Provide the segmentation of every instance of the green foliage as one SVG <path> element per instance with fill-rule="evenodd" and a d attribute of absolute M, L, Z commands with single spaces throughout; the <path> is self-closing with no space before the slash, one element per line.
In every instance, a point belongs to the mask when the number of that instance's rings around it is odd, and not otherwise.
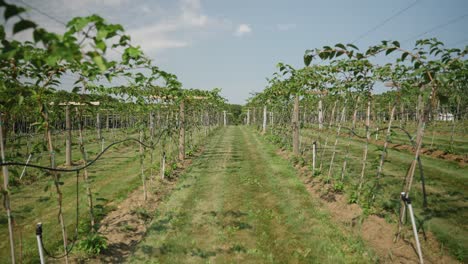
<path fill-rule="evenodd" d="M 78 250 L 79 249 L 83 251 L 87 254 L 91 256 L 95 256 L 100 254 L 103 250 L 107 249 L 107 239 L 103 236 L 100 235 L 96 233 L 90 233 L 77 243 Z"/>
<path fill-rule="evenodd" d="M 335 183 L 334 181 L 333 187 L 333 191 L 336 193 L 343 193 L 344 189 L 344 183 L 341 181 L 336 181 Z"/>

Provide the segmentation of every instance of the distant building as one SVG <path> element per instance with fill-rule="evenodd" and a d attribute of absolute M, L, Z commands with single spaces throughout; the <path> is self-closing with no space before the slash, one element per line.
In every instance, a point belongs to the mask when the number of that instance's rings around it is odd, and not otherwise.
<path fill-rule="evenodd" d="M 454 119 L 454 115 L 451 113 L 439 113 L 438 116 L 437 120 L 442 121 L 453 121 Z"/>

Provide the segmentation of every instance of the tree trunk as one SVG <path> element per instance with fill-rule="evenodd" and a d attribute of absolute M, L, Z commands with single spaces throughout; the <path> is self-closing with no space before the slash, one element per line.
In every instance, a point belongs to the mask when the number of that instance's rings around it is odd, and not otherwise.
<path fill-rule="evenodd" d="M 356 103 L 355 107 L 354 107 L 352 123 L 352 131 L 349 132 L 347 146 L 346 144 L 345 152 L 345 156 L 343 162 L 341 173 L 341 179 L 343 180 L 346 173 L 348 156 L 349 156 L 349 150 L 351 141 L 352 133 L 354 130 L 356 125 L 357 113 L 360 97 L 358 97 Z"/>
<path fill-rule="evenodd" d="M 408 171 L 405 179 L 405 183 L 403 191 L 405 193 L 405 197 L 408 199 L 411 188 L 414 176 L 420 153 L 422 147 L 422 143 L 424 134 L 426 120 L 425 119 L 424 103 L 421 94 L 423 93 L 424 87 L 423 85 L 420 89 L 420 95 L 418 98 L 418 105 L 417 107 L 419 111 L 422 111 L 417 115 L 421 118 L 418 121 L 418 125 L 416 138 L 415 151 L 415 156 L 411 163 L 410 167 Z M 398 234 L 400 234 L 401 228 L 406 215 L 406 205 L 403 201 L 400 209 L 400 213 L 399 230 Z"/>
<path fill-rule="evenodd" d="M 338 124 L 338 126 L 335 140 L 332 152 L 332 156 L 331 156 L 329 168 L 327 176 L 328 180 L 330 180 L 332 169 L 333 164 L 336 153 L 336 148 L 338 144 L 338 140 L 341 129 L 342 124 L 344 119 L 346 108 L 346 100 L 345 102 L 342 111 L 340 121 Z"/>
<path fill-rule="evenodd" d="M 364 180 L 365 171 L 367 163 L 368 149 L 370 138 L 370 114 L 371 104 L 370 97 L 367 103 L 367 104 L 366 125 L 365 123 L 366 135 L 366 140 L 364 148 L 363 156 L 361 173 L 360 178 L 358 189 L 358 198 L 360 195 Z"/>
<path fill-rule="evenodd" d="M 322 99 L 320 96 L 320 99 L 318 103 L 318 116 L 319 130 L 322 130 L 323 128 L 323 112 Z"/>
<path fill-rule="evenodd" d="M 140 162 L 141 174 L 143 189 L 144 201 L 147 201 L 147 193 L 146 182 L 146 178 L 144 172 L 144 148 L 143 144 L 140 143 L 140 149 L 139 147 L 140 157 Z M 143 142 L 143 130 L 141 129 L 139 134 L 140 134 L 139 138 L 140 142 Z"/>
<path fill-rule="evenodd" d="M 90 216 L 90 219 L 91 229 L 94 233 L 95 229 L 95 223 L 93 207 L 93 202 L 91 189 L 91 185 L 87 169 L 85 169 L 87 168 L 83 169 L 84 180 L 86 185 L 86 191 L 87 197 Z M 83 128 L 82 124 L 81 115 L 80 113 L 79 128 L 79 133 L 80 149 L 83 161 L 83 166 L 87 166 L 87 157 L 84 144 Z"/>
<path fill-rule="evenodd" d="M 223 122 L 225 128 L 227 126 L 227 122 L 226 111 L 223 111 Z"/>
<path fill-rule="evenodd" d="M 153 172 L 154 154 L 154 124 L 154 113 L 152 112 L 150 112 L 150 116 L 149 120 L 150 126 L 150 139 L 151 147 L 152 147 L 150 151 L 150 180 L 152 181 L 154 178 Z"/>
<path fill-rule="evenodd" d="M 185 159 L 185 105 L 184 100 L 181 100 L 179 108 L 179 152 L 178 156 L 180 161 L 184 161 Z"/>
<path fill-rule="evenodd" d="M 293 152 L 295 155 L 299 155 L 299 95 L 295 95 L 294 100 L 294 104 L 292 120 L 292 130 L 293 148 Z"/>
<path fill-rule="evenodd" d="M 10 246 L 11 262 L 14 264 L 16 261 L 15 255 L 14 240 L 13 226 L 11 212 L 10 204 L 10 200 L 8 188 L 9 182 L 9 172 L 7 166 L 2 166 L 3 180 L 3 188 L 0 190 L 3 194 L 3 202 L 6 213 L 7 211 L 8 224 L 9 238 Z M 5 156 L 5 152 L 3 123 L 3 119 L 2 117 L 3 113 L 0 113 L 0 151 L 1 155 L 2 163 L 6 163 Z"/>
<path fill-rule="evenodd" d="M 71 166 L 72 164 L 72 137 L 70 111 L 68 103 L 65 107 L 66 128 L 66 144 L 65 157 L 66 155 L 65 164 L 67 166 Z"/>
<path fill-rule="evenodd" d="M 59 222 L 61 227 L 63 243 L 65 255 L 65 262 L 68 264 L 67 241 L 66 225 L 65 224 L 62 209 L 62 193 L 60 189 L 59 177 L 58 173 L 54 171 L 52 173 L 57 194 L 57 199 L 59 210 L 58 214 Z M 49 126 L 49 122 L 48 113 L 43 110 L 42 113 L 45 123 L 45 129 L 46 139 L 48 144 L 48 148 L 50 157 L 50 163 L 52 168 L 55 168 L 55 155 L 52 140 L 52 136 L 51 131 Z"/>

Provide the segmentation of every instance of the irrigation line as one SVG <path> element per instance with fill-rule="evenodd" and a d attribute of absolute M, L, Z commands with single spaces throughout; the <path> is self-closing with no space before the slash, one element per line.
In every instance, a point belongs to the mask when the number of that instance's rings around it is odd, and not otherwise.
<path fill-rule="evenodd" d="M 95 162 L 101 158 L 101 156 L 111 148 L 116 145 L 129 141 L 134 141 L 145 147 L 149 148 L 154 149 L 154 145 L 158 144 L 159 141 L 162 135 L 166 130 L 162 130 L 160 134 L 157 141 L 151 145 L 148 145 L 141 141 L 137 139 L 133 138 L 129 138 L 122 140 L 114 142 L 113 143 L 109 145 L 92 160 L 86 165 L 81 167 L 76 167 L 71 169 L 59 168 L 55 168 L 37 165 L 17 162 L 10 162 L 0 163 L 0 167 L 7 166 L 22 166 L 29 167 L 46 170 L 50 171 L 63 172 L 74 172 L 82 170 L 87 168 L 94 164 Z"/>
<path fill-rule="evenodd" d="M 79 174 L 81 170 L 86 168 L 90 166 L 100 159 L 103 154 L 108 150 L 115 145 L 123 143 L 129 141 L 133 141 L 137 142 L 145 147 L 153 149 L 155 145 L 159 142 L 164 132 L 166 132 L 166 128 L 160 132 L 160 133 L 156 142 L 151 145 L 148 145 L 139 140 L 133 138 L 129 138 L 119 141 L 113 143 L 108 146 L 91 161 L 86 165 L 81 167 L 70 169 L 60 169 L 30 164 L 26 163 L 8 162 L 4 163 L 0 163 L 0 167 L 5 166 L 15 166 L 15 165 L 35 168 L 42 169 L 50 171 L 69 172 L 76 172 L 76 217 L 75 234 L 71 246 L 64 251 L 66 251 L 63 255 L 57 256 L 52 255 L 45 247 L 42 240 L 42 236 L 40 237 L 44 252 L 49 257 L 55 259 L 60 259 L 68 256 L 76 244 L 78 237 L 79 213 Z"/>

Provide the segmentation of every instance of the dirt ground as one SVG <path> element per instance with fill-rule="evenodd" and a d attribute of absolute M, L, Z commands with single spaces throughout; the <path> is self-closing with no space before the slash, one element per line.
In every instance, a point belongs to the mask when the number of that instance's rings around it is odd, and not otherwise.
<path fill-rule="evenodd" d="M 305 167 L 296 166 L 302 180 L 313 197 L 321 200 L 323 205 L 328 209 L 334 221 L 341 223 L 343 227 L 358 234 L 374 251 L 379 257 L 382 263 L 419 263 L 417 253 L 415 248 L 411 230 L 403 230 L 400 240 L 395 241 L 395 235 L 397 231 L 397 225 L 386 222 L 386 220 L 376 215 L 371 215 L 367 217 L 362 217 L 362 209 L 356 204 L 349 204 L 345 196 L 341 194 L 331 192 L 331 186 L 313 179 L 310 171 Z M 425 263 L 459 263 L 446 253 L 432 233 L 426 231 L 426 240 L 420 238 Z M 291 153 L 280 149 L 277 154 L 288 160 L 291 156 Z"/>
<path fill-rule="evenodd" d="M 146 202 L 144 199 L 142 186 L 134 191 L 123 201 L 116 203 L 117 209 L 111 212 L 101 221 L 98 233 L 102 235 L 107 239 L 108 247 L 102 254 L 95 258 L 86 260 L 87 263 L 122 263 L 129 255 L 137 244 L 145 235 L 152 216 L 162 200 L 171 192 L 176 185 L 178 177 L 193 161 L 189 158 L 182 163 L 179 163 L 178 168 L 170 179 L 161 180 L 158 172 L 154 180 L 148 180 L 147 185 L 148 194 Z M 199 156 L 203 151 L 202 149 L 194 155 Z"/>

